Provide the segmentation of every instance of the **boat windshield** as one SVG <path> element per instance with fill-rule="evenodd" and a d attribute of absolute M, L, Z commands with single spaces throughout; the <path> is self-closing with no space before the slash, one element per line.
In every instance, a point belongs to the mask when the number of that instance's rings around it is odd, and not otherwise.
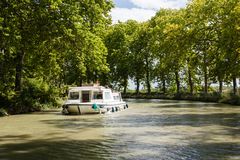
<path fill-rule="evenodd" d="M 70 92 L 69 97 L 69 99 L 74 100 L 80 99 L 79 98 L 79 92 Z"/>
<path fill-rule="evenodd" d="M 112 99 L 111 94 L 110 92 L 105 92 L 105 99 L 107 100 L 111 100 Z"/>

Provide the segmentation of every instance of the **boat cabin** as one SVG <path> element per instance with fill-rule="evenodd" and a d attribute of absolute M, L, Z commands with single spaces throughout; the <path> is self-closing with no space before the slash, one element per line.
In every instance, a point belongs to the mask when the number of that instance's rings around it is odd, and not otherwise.
<path fill-rule="evenodd" d="M 81 104 L 82 103 L 87 103 L 103 102 L 101 103 L 112 101 L 122 101 L 122 98 L 120 93 L 118 92 L 112 92 L 112 90 L 111 89 L 100 86 L 85 86 L 81 87 L 76 87 L 70 88 L 68 96 L 68 100 L 79 100 Z"/>

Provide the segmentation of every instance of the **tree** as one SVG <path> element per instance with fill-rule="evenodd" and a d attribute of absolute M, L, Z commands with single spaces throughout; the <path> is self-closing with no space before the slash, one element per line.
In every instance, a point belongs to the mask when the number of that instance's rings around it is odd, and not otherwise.
<path fill-rule="evenodd" d="M 106 64 L 104 61 L 104 55 L 106 55 L 106 50 L 101 41 L 101 36 L 109 22 L 109 17 L 108 13 L 112 6 L 111 1 L 80 1 L 82 2 L 74 1 L 60 1 L 62 0 L 54 1 L 4 1 L 6 0 L 0 2 L 1 12 L 1 23 L 3 27 L 1 27 L 1 41 L 5 42 L 2 47 L 5 52 L 11 48 L 15 61 L 16 74 L 15 79 L 15 90 L 17 91 L 21 90 L 21 82 L 23 70 L 25 69 L 25 61 L 31 62 L 31 60 L 36 60 L 34 54 L 37 53 L 36 57 L 40 56 L 40 60 L 44 61 L 49 60 L 48 57 L 51 56 L 56 63 L 47 66 L 54 69 L 57 64 L 57 58 L 62 56 L 59 52 L 67 53 L 66 49 L 70 49 L 74 52 L 76 52 L 86 57 L 85 67 L 90 68 L 89 62 L 93 64 L 89 70 L 94 73 L 92 67 L 97 65 L 88 59 L 102 59 L 103 61 L 97 61 L 98 64 L 102 64 L 102 66 L 97 66 L 96 70 L 100 71 L 102 67 L 105 73 L 106 69 Z M 99 44 L 99 48 L 92 44 L 95 43 Z M 35 69 L 40 69 L 36 66 L 34 66 Z M 91 48 L 90 52 L 86 49 Z M 44 63 L 35 63 L 41 65 Z M 79 45 L 83 46 L 85 47 L 79 47 Z M 41 52 L 37 52 L 40 50 L 41 48 Z"/>
<path fill-rule="evenodd" d="M 216 45 L 217 41 L 217 31 L 214 26 L 215 26 L 214 19 L 213 20 L 214 15 L 214 11 L 213 9 L 215 5 L 214 2 L 207 1 L 203 0 L 196 0 L 189 4 L 187 8 L 186 13 L 188 20 L 188 24 L 190 32 L 190 36 L 193 42 L 192 49 L 197 55 L 197 56 L 199 60 L 199 68 L 200 66 L 204 79 L 203 77 L 204 85 L 204 94 L 208 93 L 210 74 L 213 68 L 212 69 L 213 64 L 212 63 L 216 57 L 214 55 L 217 49 Z"/>
<path fill-rule="evenodd" d="M 133 35 L 139 24 L 135 21 L 128 21 L 126 22 L 113 25 L 110 30 L 106 37 L 105 42 L 106 45 L 108 49 L 108 61 L 111 72 L 110 73 L 110 78 L 112 83 L 116 86 L 122 87 L 124 88 L 124 92 L 125 94 L 127 89 L 128 83 L 128 79 L 130 78 L 130 74 L 132 69 L 131 66 L 132 62 L 131 55 L 130 44 Z"/>
<path fill-rule="evenodd" d="M 240 2 L 237 0 L 225 1 L 227 0 L 223 0 L 219 2 L 219 9 L 218 16 L 220 17 L 219 20 L 222 23 L 219 23 L 219 28 L 221 29 L 221 33 L 219 33 L 219 37 L 220 41 L 219 42 L 219 46 L 223 55 L 224 55 L 224 61 L 227 66 L 228 71 L 223 73 L 227 73 L 226 77 L 228 77 L 232 79 L 233 85 L 233 93 L 236 94 L 237 92 L 237 85 L 236 80 L 240 75 L 239 76 L 240 64 L 239 66 L 240 61 L 239 48 L 240 44 L 239 40 L 240 32 L 239 28 L 240 20 L 239 16 L 240 14 Z"/>
<path fill-rule="evenodd" d="M 145 74 L 144 59 L 143 55 L 143 51 L 147 44 L 146 38 L 144 33 L 147 31 L 143 29 L 144 25 L 145 24 L 139 24 L 139 25 L 132 37 L 132 41 L 130 43 L 130 47 L 131 53 L 130 57 L 131 61 L 131 72 L 130 76 L 134 81 L 136 85 L 136 94 L 139 94 L 140 90 L 140 85 L 143 80 L 144 80 Z"/>
<path fill-rule="evenodd" d="M 109 12 L 113 5 L 112 1 L 104 0 L 65 1 L 59 0 L 53 1 L 51 0 L 37 1 L 19 0 L 21 1 L 9 0 L 4 0 L 0 2 L 0 54 L 0 84 L 5 84 L 0 87 L 1 93 L 14 92 L 21 95 L 23 82 L 31 78 L 40 79 L 52 86 L 61 86 L 62 82 L 70 84 L 75 83 L 81 84 L 83 82 L 95 81 L 104 73 L 109 71 L 106 61 L 107 50 L 102 39 L 105 31 L 110 22 Z M 31 83 L 23 83 L 27 85 Z"/>
<path fill-rule="evenodd" d="M 152 50 L 158 57 L 157 61 L 158 63 L 158 70 L 164 74 L 160 76 L 163 82 L 162 83 L 164 87 L 164 93 L 165 91 L 165 86 L 166 74 L 169 74 L 170 72 L 174 73 L 175 77 L 176 90 L 178 94 L 180 91 L 180 71 L 184 64 L 185 54 L 184 31 L 183 33 L 184 22 L 182 14 L 183 10 L 177 11 L 179 10 L 160 10 L 152 20 L 151 24 L 152 24 L 154 28 L 153 31 L 153 38 L 151 39 L 152 43 Z"/>
<path fill-rule="evenodd" d="M 239 22 L 239 18 L 237 18 L 239 14 L 239 8 L 238 10 L 239 2 L 238 0 L 228 1 L 223 0 L 217 1 L 195 0 L 191 3 L 190 3 L 187 9 L 187 14 L 191 24 L 192 32 L 195 36 L 193 37 L 195 45 L 194 49 L 202 60 L 201 65 L 203 69 L 205 86 L 204 89 L 206 94 L 208 90 L 208 80 L 211 76 L 212 79 L 218 79 L 219 83 L 219 89 L 222 93 L 222 84 L 223 80 L 227 81 L 231 77 L 233 80 L 234 95 L 236 92 L 236 77 L 238 77 L 238 56 L 237 49 L 239 44 L 237 39 L 239 31 L 236 26 Z"/>

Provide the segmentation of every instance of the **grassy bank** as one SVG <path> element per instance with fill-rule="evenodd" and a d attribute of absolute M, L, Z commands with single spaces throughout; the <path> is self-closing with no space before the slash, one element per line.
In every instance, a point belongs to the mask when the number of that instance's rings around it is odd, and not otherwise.
<path fill-rule="evenodd" d="M 133 93 L 127 93 L 122 95 L 124 99 L 125 98 L 144 99 L 162 99 L 181 100 L 187 100 L 194 101 L 209 102 L 224 103 L 234 105 L 240 105 L 240 96 L 231 94 L 230 93 L 228 94 L 210 93 L 206 94 L 201 93 L 195 94 L 184 93 L 174 94 L 168 94 L 150 93 L 152 94 L 142 93 L 137 94 Z"/>

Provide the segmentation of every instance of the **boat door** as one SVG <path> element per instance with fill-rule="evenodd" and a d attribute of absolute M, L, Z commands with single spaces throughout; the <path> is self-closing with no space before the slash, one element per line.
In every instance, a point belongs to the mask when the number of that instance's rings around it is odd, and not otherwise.
<path fill-rule="evenodd" d="M 82 102 L 90 102 L 90 91 L 82 91 Z"/>

